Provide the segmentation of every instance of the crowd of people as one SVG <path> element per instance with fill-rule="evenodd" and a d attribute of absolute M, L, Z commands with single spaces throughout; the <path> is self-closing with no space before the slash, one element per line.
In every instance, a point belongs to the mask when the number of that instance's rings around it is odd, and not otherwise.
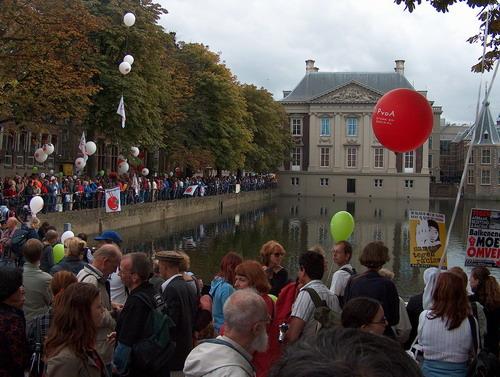
<path fill-rule="evenodd" d="M 379 376 L 466 376 L 479 358 L 491 368 L 497 368 L 499 351 L 500 289 L 497 281 L 484 266 L 473 268 L 470 277 L 458 266 L 447 270 L 427 269 L 424 274 L 425 290 L 406 303 L 400 299 L 391 271 L 382 269 L 389 260 L 389 249 L 381 242 L 370 242 L 361 250 L 359 260 L 365 271 L 359 273 L 350 264 L 354 248 L 346 241 L 338 242 L 331 250 L 334 262 L 338 267 L 328 288 L 323 281 L 327 264 L 325 251 L 319 245 L 299 254 L 295 280 L 290 280 L 283 262 L 287 252 L 279 242 L 272 240 L 261 246 L 259 260 L 245 260 L 236 252 L 230 251 L 221 259 L 219 273 L 206 285 L 190 270 L 190 257 L 182 251 L 159 251 L 153 256 L 138 252 L 121 253 L 122 237 L 110 229 L 94 239 L 98 245 L 94 251 L 87 246 L 85 233 L 64 240 L 65 256 L 58 263 L 54 262 L 52 246 L 59 239 L 59 231 L 50 225 L 38 226 L 35 218 L 22 225 L 32 230 L 26 236 L 15 264 L 10 250 L 17 222 L 6 220 L 2 236 L 3 253 L 0 274 L 0 377 L 41 376 L 51 377 L 172 376 L 200 377 Z"/>
<path fill-rule="evenodd" d="M 7 177 L 0 181 L 0 204 L 12 211 L 19 211 L 24 205 L 28 205 L 32 197 L 36 195 L 41 196 L 46 204 L 43 212 L 57 212 L 104 207 L 104 191 L 109 188 L 120 187 L 122 205 L 157 201 L 178 199 L 190 196 L 209 196 L 234 193 L 238 184 L 241 191 L 252 191 L 276 187 L 276 182 L 274 176 L 264 175 L 250 175 L 239 178 L 235 176 L 217 177 L 179 177 L 172 175 L 166 175 L 144 176 L 135 174 L 119 176 L 115 173 L 95 177 L 52 175 L 43 173 L 30 175 Z M 190 186 L 196 186 L 192 192 L 185 194 L 186 189 Z"/>

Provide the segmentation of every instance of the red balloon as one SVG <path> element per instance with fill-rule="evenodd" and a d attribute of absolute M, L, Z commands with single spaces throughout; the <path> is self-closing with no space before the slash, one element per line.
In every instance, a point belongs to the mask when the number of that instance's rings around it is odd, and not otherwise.
<path fill-rule="evenodd" d="M 406 152 L 415 150 L 423 144 L 428 138 L 432 131 L 433 123 L 433 114 L 432 109 L 427 100 L 424 96 L 413 90 L 400 88 L 392 90 L 383 95 L 377 103 L 372 114 L 372 127 L 377 140 L 385 147 L 395 152 Z"/>

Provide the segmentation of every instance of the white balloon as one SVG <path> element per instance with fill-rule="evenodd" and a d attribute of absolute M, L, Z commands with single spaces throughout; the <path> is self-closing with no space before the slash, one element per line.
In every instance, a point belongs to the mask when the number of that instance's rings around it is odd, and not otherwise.
<path fill-rule="evenodd" d="M 142 175 L 145 176 L 149 175 L 149 169 L 145 168 L 143 168 L 142 171 Z"/>
<path fill-rule="evenodd" d="M 50 155 L 54 152 L 54 145 L 50 143 L 46 144 L 45 144 L 42 148 L 45 154 Z"/>
<path fill-rule="evenodd" d="M 85 167 L 86 163 L 84 158 L 82 157 L 78 157 L 75 161 L 75 165 L 77 170 L 81 170 Z"/>
<path fill-rule="evenodd" d="M 48 157 L 48 156 L 44 151 L 42 148 L 39 148 L 35 151 L 34 156 L 35 160 L 40 163 L 42 163 L 46 161 Z"/>
<path fill-rule="evenodd" d="M 50 169 L 49 172 L 49 174 L 53 175 L 54 174 L 54 170 L 52 169 Z"/>
<path fill-rule="evenodd" d="M 134 57 L 131 55 L 129 54 L 124 57 L 123 61 L 129 63 L 131 66 L 134 62 Z"/>
<path fill-rule="evenodd" d="M 137 157 L 139 156 L 140 151 L 138 147 L 131 147 L 131 152 L 132 156 Z"/>
<path fill-rule="evenodd" d="M 134 14 L 129 12 L 130 13 L 126 13 L 123 18 L 123 21 L 126 26 L 129 27 L 133 26 L 135 23 L 136 18 Z"/>
<path fill-rule="evenodd" d="M 42 197 L 38 196 L 34 196 L 30 201 L 30 207 L 32 215 L 36 217 L 36 214 L 41 211 L 44 205 L 44 201 Z"/>
<path fill-rule="evenodd" d="M 96 152 L 97 148 L 96 143 L 92 141 L 88 141 L 85 145 L 85 150 L 87 155 L 91 156 L 92 155 Z"/>
<path fill-rule="evenodd" d="M 129 164 L 127 162 L 123 161 L 118 166 L 118 172 L 120 175 L 123 174 L 127 173 L 129 169 Z"/>
<path fill-rule="evenodd" d="M 42 179 L 45 178 L 45 173 L 41 172 L 43 173 L 40 173 L 40 176 Z"/>
<path fill-rule="evenodd" d="M 125 75 L 129 73 L 130 73 L 131 69 L 131 65 L 127 62 L 123 61 L 125 62 L 120 63 L 119 68 L 120 74 L 121 72 L 124 76 Z"/>
<path fill-rule="evenodd" d="M 69 231 L 65 231 L 61 236 L 61 243 L 64 244 L 64 243 L 68 238 L 75 237 L 75 236 L 73 232 L 68 230 Z"/>

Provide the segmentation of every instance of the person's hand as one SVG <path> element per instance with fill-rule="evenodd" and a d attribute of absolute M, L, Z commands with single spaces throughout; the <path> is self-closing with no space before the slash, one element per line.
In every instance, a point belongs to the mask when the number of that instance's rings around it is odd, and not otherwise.
<path fill-rule="evenodd" d="M 124 306 L 123 304 L 115 303 L 117 302 L 112 302 L 111 304 L 113 311 L 116 311 L 114 312 L 120 313 Z"/>
<path fill-rule="evenodd" d="M 429 228 L 426 220 L 419 220 L 419 222 L 416 227 L 416 241 L 417 247 L 424 247 L 429 246 L 430 240 Z"/>
<path fill-rule="evenodd" d="M 108 344 L 113 345 L 114 345 L 114 344 L 116 340 L 116 331 L 115 331 L 113 332 L 112 332 L 107 335 L 107 339 L 106 340 Z"/>

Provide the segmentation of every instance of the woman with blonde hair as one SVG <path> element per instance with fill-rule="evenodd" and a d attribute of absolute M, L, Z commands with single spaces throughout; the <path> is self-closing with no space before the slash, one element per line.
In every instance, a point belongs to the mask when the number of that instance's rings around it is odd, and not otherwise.
<path fill-rule="evenodd" d="M 102 306 L 98 288 L 91 284 L 83 283 L 74 283 L 64 290 L 54 310 L 53 322 L 49 332 L 46 346 L 47 377 L 65 377 L 69 376 L 86 377 L 108 377 L 105 365 L 95 349 L 95 345 L 97 329 L 103 318 L 104 310 Z"/>
<path fill-rule="evenodd" d="M 261 261 L 271 286 L 269 293 L 277 297 L 282 288 L 288 283 L 288 271 L 281 265 L 286 252 L 283 246 L 279 242 L 272 240 L 265 243 L 260 250 Z"/>
<path fill-rule="evenodd" d="M 55 265 L 51 268 L 50 272 L 53 276 L 57 272 L 62 270 L 69 271 L 76 275 L 87 264 L 82 261 L 84 251 L 86 246 L 86 242 L 81 239 L 77 237 L 71 237 L 66 239 L 64 243 L 65 252 L 65 256 L 59 263 Z"/>

